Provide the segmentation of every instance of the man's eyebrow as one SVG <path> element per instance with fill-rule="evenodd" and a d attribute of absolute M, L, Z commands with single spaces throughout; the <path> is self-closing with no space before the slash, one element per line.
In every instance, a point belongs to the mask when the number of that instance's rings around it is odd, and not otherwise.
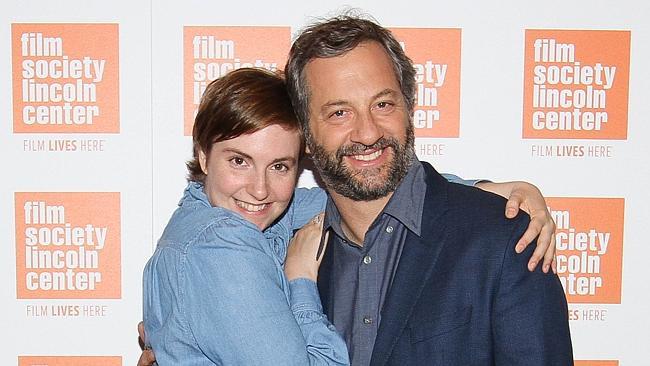
<path fill-rule="evenodd" d="M 390 88 L 386 88 L 373 96 L 372 99 L 374 100 L 382 97 L 389 96 L 394 97 L 399 95 L 400 93 Z M 340 98 L 339 100 L 333 100 L 326 103 L 321 107 L 321 112 L 328 108 L 341 106 L 349 104 L 349 102 Z"/>
<path fill-rule="evenodd" d="M 399 95 L 400 94 L 396 91 L 390 88 L 386 88 L 373 96 L 373 99 L 377 99 L 382 97 L 389 96 L 394 97 Z"/>
<path fill-rule="evenodd" d="M 336 100 L 330 101 L 324 104 L 321 108 L 321 110 L 324 110 L 328 108 L 340 106 L 350 104 L 346 101 L 341 99 L 340 100 Z"/>

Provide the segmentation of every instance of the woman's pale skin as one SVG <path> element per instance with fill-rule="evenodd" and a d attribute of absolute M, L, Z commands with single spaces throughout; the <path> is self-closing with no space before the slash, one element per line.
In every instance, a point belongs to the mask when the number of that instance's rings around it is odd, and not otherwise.
<path fill-rule="evenodd" d="M 199 162 L 206 177 L 204 181 L 204 190 L 212 206 L 222 207 L 239 214 L 248 221 L 254 224 L 261 230 L 265 229 L 286 210 L 291 200 L 296 185 L 300 150 L 300 136 L 297 130 L 289 130 L 278 124 L 274 124 L 252 133 L 239 136 L 235 138 L 213 143 L 209 153 L 199 152 Z"/>
<path fill-rule="evenodd" d="M 222 207 L 237 213 L 263 231 L 288 208 L 296 185 L 300 152 L 300 136 L 297 130 L 293 130 L 274 124 L 252 133 L 246 134 L 227 140 L 213 143 L 209 152 L 199 152 L 199 162 L 205 175 L 204 190 L 212 206 Z M 539 235 L 537 247 L 529 261 L 528 268 L 532 271 L 543 258 L 543 271 L 547 273 L 550 267 L 555 271 L 554 254 L 555 250 L 554 239 L 555 225 L 546 208 L 545 202 L 537 187 L 525 182 L 515 182 L 499 183 L 483 182 L 476 185 L 482 189 L 508 198 L 504 215 L 510 218 L 515 216 L 520 208 L 531 216 L 529 227 L 517 244 L 515 250 L 520 253 Z M 288 280 L 306 278 L 316 281 L 321 258 L 317 261 L 316 254 L 322 232 L 323 214 L 319 214 L 295 234 L 288 249 L 284 270 Z M 143 350 L 137 366 L 151 366 L 156 359 L 151 349 Z M 145 339 L 143 322 L 139 322 L 138 329 L 142 345 Z"/>

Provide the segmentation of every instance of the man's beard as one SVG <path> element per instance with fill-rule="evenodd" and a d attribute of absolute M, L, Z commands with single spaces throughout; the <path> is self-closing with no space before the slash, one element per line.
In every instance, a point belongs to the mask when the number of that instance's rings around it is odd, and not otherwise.
<path fill-rule="evenodd" d="M 340 146 L 336 152 L 330 153 L 326 152 L 323 146 L 316 143 L 309 132 L 306 137 L 307 145 L 311 152 L 312 160 L 327 188 L 343 196 L 356 201 L 369 201 L 384 197 L 394 191 L 407 173 L 415 155 L 414 146 L 414 130 L 412 124 L 408 122 L 405 143 L 401 144 L 395 137 L 381 138 L 373 144 L 368 146 L 363 144 L 357 143 Z M 342 161 L 345 156 L 360 154 L 369 149 L 381 150 L 391 146 L 393 157 L 388 164 L 378 168 L 369 168 L 353 171 Z M 383 170 L 387 170 L 387 174 L 380 174 Z"/>

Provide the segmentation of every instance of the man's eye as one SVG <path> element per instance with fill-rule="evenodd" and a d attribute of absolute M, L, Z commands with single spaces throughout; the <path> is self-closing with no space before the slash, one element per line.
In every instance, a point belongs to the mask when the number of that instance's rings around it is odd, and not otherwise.
<path fill-rule="evenodd" d="M 387 108 L 391 106 L 391 103 L 383 101 L 377 104 L 377 107 L 381 109 Z"/>
<path fill-rule="evenodd" d="M 331 117 L 341 117 L 345 116 L 345 111 L 343 110 L 338 110 L 334 112 L 331 115 Z"/>

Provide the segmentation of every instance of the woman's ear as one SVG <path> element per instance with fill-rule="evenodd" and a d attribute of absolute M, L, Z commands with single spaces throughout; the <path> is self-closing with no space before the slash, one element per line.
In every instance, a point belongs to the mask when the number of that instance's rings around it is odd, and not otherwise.
<path fill-rule="evenodd" d="M 207 175 L 208 174 L 207 163 L 207 157 L 203 150 L 201 150 L 200 149 L 198 159 L 199 157 L 199 162 L 201 169 L 203 172 L 203 173 Z"/>

